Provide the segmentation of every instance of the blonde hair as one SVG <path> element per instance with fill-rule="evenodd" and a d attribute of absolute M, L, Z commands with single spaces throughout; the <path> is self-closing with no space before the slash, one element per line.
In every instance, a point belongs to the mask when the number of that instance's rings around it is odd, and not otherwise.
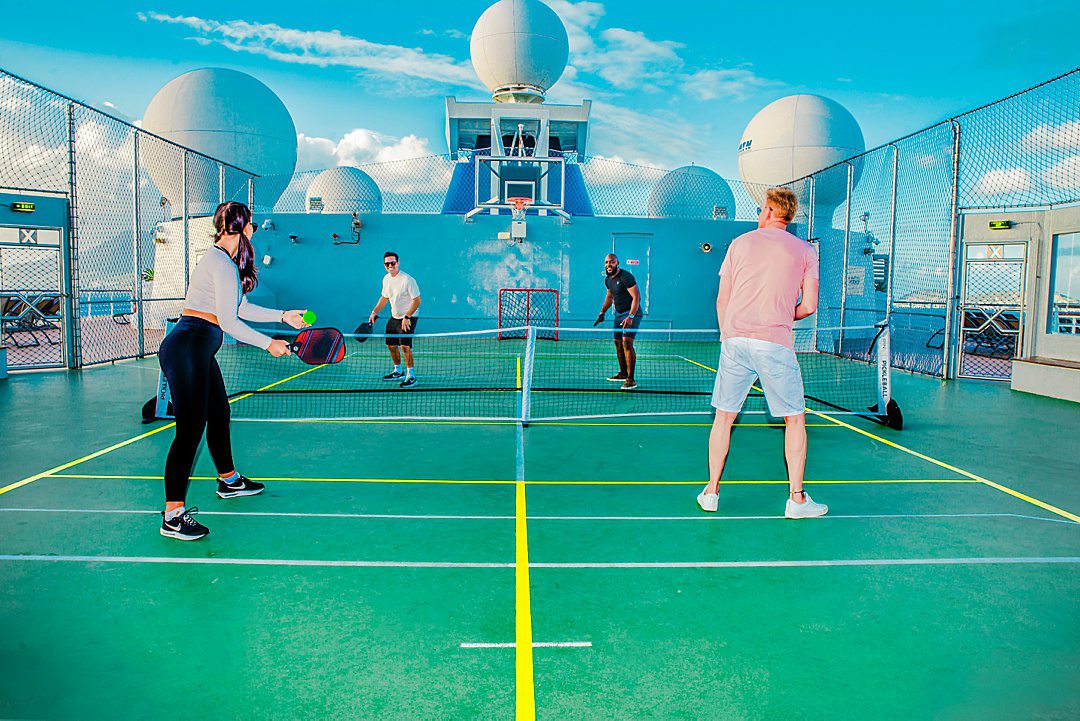
<path fill-rule="evenodd" d="M 798 199 L 792 190 L 784 187 L 773 187 L 766 190 L 766 204 L 772 207 L 780 218 L 789 222 L 793 220 L 798 210 Z"/>

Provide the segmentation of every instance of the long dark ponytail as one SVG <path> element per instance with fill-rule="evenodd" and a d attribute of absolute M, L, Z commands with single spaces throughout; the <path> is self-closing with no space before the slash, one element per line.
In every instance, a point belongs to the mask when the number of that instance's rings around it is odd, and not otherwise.
<path fill-rule="evenodd" d="M 249 293 L 257 286 L 258 282 L 257 276 L 258 272 L 254 262 L 254 250 L 249 237 L 244 234 L 244 230 L 252 218 L 250 209 L 244 204 L 236 201 L 228 201 L 218 206 L 214 215 L 215 240 L 220 240 L 222 235 L 239 235 L 239 242 L 237 252 L 233 260 L 238 269 L 243 293 Z"/>

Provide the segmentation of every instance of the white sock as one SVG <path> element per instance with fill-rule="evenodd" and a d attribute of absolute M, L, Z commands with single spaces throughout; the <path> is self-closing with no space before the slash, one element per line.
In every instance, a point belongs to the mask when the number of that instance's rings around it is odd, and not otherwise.
<path fill-rule="evenodd" d="M 401 364 L 395 364 L 394 367 L 394 372 L 396 373 L 400 373 L 402 372 L 402 368 Z"/>
<path fill-rule="evenodd" d="M 240 478 L 240 474 L 234 470 L 233 474 L 227 477 L 220 477 L 219 475 L 219 480 L 229 485 L 234 485 Z"/>
<path fill-rule="evenodd" d="M 406 377 L 412 377 L 414 376 L 414 372 L 412 367 L 408 367 L 406 370 Z"/>
<path fill-rule="evenodd" d="M 170 511 L 166 511 L 165 516 L 165 521 L 170 521 L 182 515 L 186 510 L 185 506 L 181 506 Z"/>

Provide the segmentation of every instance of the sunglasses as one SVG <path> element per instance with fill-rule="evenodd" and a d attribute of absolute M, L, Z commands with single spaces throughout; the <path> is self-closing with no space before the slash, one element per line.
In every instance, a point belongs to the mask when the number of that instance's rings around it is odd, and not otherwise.
<path fill-rule="evenodd" d="M 259 228 L 259 224 L 256 222 L 254 218 L 250 219 L 250 223 L 252 227 L 252 235 L 253 235 L 257 232 Z"/>
<path fill-rule="evenodd" d="M 384 266 L 389 267 L 397 266 L 399 262 L 395 261 L 386 261 L 385 263 L 384 261 Z"/>

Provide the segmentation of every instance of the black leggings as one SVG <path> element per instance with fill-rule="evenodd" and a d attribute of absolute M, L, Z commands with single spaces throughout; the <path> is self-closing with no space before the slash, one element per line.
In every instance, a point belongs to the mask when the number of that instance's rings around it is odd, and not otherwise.
<path fill-rule="evenodd" d="M 234 471 L 229 428 L 230 409 L 222 376 L 214 355 L 221 346 L 223 334 L 219 326 L 199 318 L 182 316 L 173 330 L 166 335 L 159 348 L 159 362 L 169 385 L 175 417 L 176 435 L 168 454 L 164 473 L 166 502 L 185 502 L 190 476 L 201 439 L 205 429 L 208 448 L 219 475 Z"/>

